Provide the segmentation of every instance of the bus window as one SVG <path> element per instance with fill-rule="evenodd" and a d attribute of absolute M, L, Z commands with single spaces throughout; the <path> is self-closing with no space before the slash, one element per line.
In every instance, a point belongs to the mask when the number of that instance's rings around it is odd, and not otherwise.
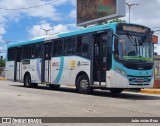
<path fill-rule="evenodd" d="M 88 35 L 84 35 L 82 39 L 82 52 L 85 53 L 89 52 L 89 36 Z"/>
<path fill-rule="evenodd" d="M 49 43 L 45 44 L 45 59 L 48 60 L 50 59 L 51 55 L 51 51 L 52 43 Z"/>
<path fill-rule="evenodd" d="M 27 45 L 28 46 L 24 46 L 23 49 L 23 59 L 30 59 L 31 57 L 31 46 Z"/>
<path fill-rule="evenodd" d="M 81 53 L 82 45 L 82 36 L 78 36 L 80 37 L 77 37 L 77 42 L 76 49 L 76 53 Z"/>
<path fill-rule="evenodd" d="M 75 38 L 68 38 L 64 39 L 64 54 L 71 54 L 75 53 Z"/>
<path fill-rule="evenodd" d="M 8 50 L 8 61 L 12 61 L 15 60 L 15 54 L 14 56 L 15 52 L 15 48 L 11 48 L 9 49 Z"/>
<path fill-rule="evenodd" d="M 40 58 L 41 56 L 41 50 L 40 52 L 41 48 L 41 44 L 38 43 L 38 44 L 33 45 L 32 50 L 32 58 Z"/>
<path fill-rule="evenodd" d="M 22 47 L 18 47 L 17 50 L 17 62 L 21 62 L 22 56 Z"/>
<path fill-rule="evenodd" d="M 53 56 L 60 55 L 62 55 L 63 51 L 63 41 L 61 40 L 56 40 L 55 42 L 54 40 L 53 47 Z"/>

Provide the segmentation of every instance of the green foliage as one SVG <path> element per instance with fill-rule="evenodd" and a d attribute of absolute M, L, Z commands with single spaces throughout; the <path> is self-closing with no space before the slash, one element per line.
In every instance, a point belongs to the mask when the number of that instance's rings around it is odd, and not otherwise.
<path fill-rule="evenodd" d="M 127 21 L 119 19 L 113 19 L 115 20 L 107 21 L 105 22 L 108 23 L 112 23 L 116 22 L 121 23 L 125 23 Z"/>
<path fill-rule="evenodd" d="M 5 67 L 5 60 L 1 59 L 0 60 L 0 67 Z"/>

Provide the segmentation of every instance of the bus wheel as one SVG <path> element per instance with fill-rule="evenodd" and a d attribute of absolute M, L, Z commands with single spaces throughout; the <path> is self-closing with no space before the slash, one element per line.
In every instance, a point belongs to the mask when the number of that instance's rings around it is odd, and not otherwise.
<path fill-rule="evenodd" d="M 49 88 L 52 89 L 56 89 L 60 87 L 60 85 L 57 85 L 49 84 Z"/>
<path fill-rule="evenodd" d="M 125 89 L 118 88 L 114 88 L 109 90 L 111 91 L 110 92 L 113 94 L 119 94 Z"/>
<path fill-rule="evenodd" d="M 78 82 L 76 84 L 76 88 L 79 93 L 84 94 L 89 94 L 91 92 L 91 88 L 89 83 L 89 79 L 88 79 L 87 75 L 83 74 L 84 75 L 79 76 L 76 82 Z"/>
<path fill-rule="evenodd" d="M 39 85 L 36 83 L 31 83 L 31 79 L 30 74 L 26 74 L 28 75 L 25 75 L 24 84 L 25 87 L 30 87 L 28 88 L 33 87 L 37 87 Z"/>
<path fill-rule="evenodd" d="M 26 74 L 24 80 L 24 86 L 27 87 L 31 87 L 31 78 L 29 74 Z"/>

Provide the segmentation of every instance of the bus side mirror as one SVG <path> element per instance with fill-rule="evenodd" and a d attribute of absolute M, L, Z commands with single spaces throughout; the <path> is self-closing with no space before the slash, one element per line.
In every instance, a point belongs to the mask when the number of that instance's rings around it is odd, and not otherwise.
<path fill-rule="evenodd" d="M 158 44 L 158 36 L 154 35 L 152 35 L 152 40 L 153 44 Z"/>

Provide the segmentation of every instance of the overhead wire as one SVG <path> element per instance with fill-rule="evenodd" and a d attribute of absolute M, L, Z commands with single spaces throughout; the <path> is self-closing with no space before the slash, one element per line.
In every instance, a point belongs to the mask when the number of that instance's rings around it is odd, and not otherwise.
<path fill-rule="evenodd" d="M 48 5 L 56 2 L 60 0 L 52 0 L 52 2 L 44 3 L 46 4 L 37 5 L 29 7 L 15 8 L 0 8 L 0 10 L 12 11 L 23 10 L 36 8 Z"/>

